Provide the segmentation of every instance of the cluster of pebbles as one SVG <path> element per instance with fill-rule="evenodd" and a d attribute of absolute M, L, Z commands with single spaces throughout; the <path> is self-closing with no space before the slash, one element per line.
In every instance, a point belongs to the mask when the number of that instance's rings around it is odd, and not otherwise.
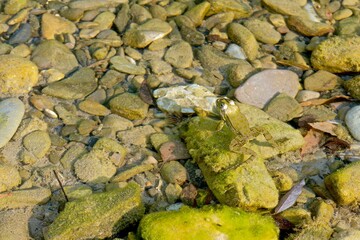
<path fill-rule="evenodd" d="M 95 194 L 116 188 L 125 188 L 124 202 L 114 203 L 114 210 L 120 205 L 146 205 L 146 212 L 160 211 L 177 202 L 195 200 L 196 193 L 207 192 L 207 185 L 179 135 L 178 124 L 187 117 L 203 111 L 212 113 L 216 96 L 224 95 L 263 110 L 273 117 L 285 122 L 312 117 L 315 123 L 329 121 L 339 126 L 345 133 L 337 135 L 339 139 L 353 143 L 346 154 L 355 155 L 360 150 L 355 140 L 360 141 L 360 106 L 346 98 L 360 99 L 360 12 L 360 0 L 309 1 L 303 0 L 209 0 L 205 1 L 183 0 L 8 0 L 0 2 L 0 239 L 58 239 L 56 229 L 48 229 L 64 206 L 84 197 L 97 201 L 104 200 Z M 286 162 L 283 172 L 294 185 L 300 178 L 314 176 L 320 178 L 357 158 L 336 160 L 319 149 L 316 153 L 306 156 L 303 162 L 296 152 L 287 161 L 281 156 L 268 166 L 273 170 Z M 336 221 L 329 217 L 330 235 L 334 230 L 333 239 L 360 239 L 360 229 L 354 209 L 344 207 L 332 209 L 337 213 Z M 103 228 L 86 229 L 77 238 L 104 238 L 113 235 L 112 228 L 103 226 L 104 219 L 91 219 Z M 309 106 L 303 103 L 320 98 L 329 98 L 341 95 L 340 101 L 321 106 Z M 303 204 L 318 196 L 309 187 L 298 202 Z M 354 201 L 360 201 L 360 188 L 352 192 Z M 65 199 L 59 184 L 64 186 L 69 203 Z M 119 231 L 120 236 L 127 236 L 127 231 Z M 134 211 L 141 217 L 141 208 Z M 302 218 L 311 218 L 308 211 Z M 360 172 L 358 165 L 354 171 Z"/>

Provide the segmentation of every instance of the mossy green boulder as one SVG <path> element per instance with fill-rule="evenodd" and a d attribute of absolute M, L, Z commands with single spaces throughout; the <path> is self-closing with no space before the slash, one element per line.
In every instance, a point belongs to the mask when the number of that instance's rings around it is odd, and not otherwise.
<path fill-rule="evenodd" d="M 261 133 L 257 138 L 247 143 L 243 146 L 257 153 L 255 157 L 252 161 L 245 161 L 250 156 L 239 153 L 230 151 L 229 146 L 232 140 L 235 136 L 233 132 L 225 125 L 221 131 L 217 130 L 219 121 L 211 118 L 193 118 L 190 122 L 187 130 L 183 135 L 185 138 L 189 152 L 198 164 L 203 173 L 206 181 L 220 203 L 232 206 L 236 206 L 250 210 L 254 210 L 262 208 L 274 208 L 278 202 L 278 192 L 273 181 L 264 164 L 263 159 L 269 158 L 277 154 L 298 149 L 303 145 L 304 141 L 299 131 L 295 130 L 286 124 L 271 117 L 262 111 L 254 107 L 244 104 L 238 104 L 240 110 L 248 120 L 250 127 L 256 126 L 265 129 L 272 137 L 277 146 L 273 147 L 265 138 Z M 231 166 L 239 166 L 234 168 Z"/>
<path fill-rule="evenodd" d="M 69 240 L 86 239 L 101 239 L 109 237 L 117 233 L 131 224 L 140 220 L 144 213 L 144 208 L 141 200 L 140 187 L 135 183 L 130 183 L 123 188 L 112 190 L 108 192 L 93 194 L 82 199 L 66 203 L 65 208 L 49 227 L 48 231 L 44 236 L 46 240 L 50 240 L 65 239 Z"/>
<path fill-rule="evenodd" d="M 332 195 L 337 203 L 341 205 L 349 205 L 356 202 L 360 202 L 360 162 L 355 162 L 350 164 L 343 168 L 342 168 L 327 176 L 324 181 L 325 185 Z"/>
<path fill-rule="evenodd" d="M 145 240 L 174 240 L 172 239 L 183 240 L 194 239 L 199 240 L 222 239 L 227 239 L 232 240 L 236 239 L 247 240 L 259 239 L 264 240 L 278 240 L 279 230 L 270 216 L 263 216 L 257 213 L 248 213 L 236 208 L 217 205 L 219 206 L 207 206 L 201 209 L 195 209 L 187 207 L 182 207 L 179 211 L 161 212 L 152 213 L 145 216 L 141 221 L 138 230 L 138 236 Z"/>

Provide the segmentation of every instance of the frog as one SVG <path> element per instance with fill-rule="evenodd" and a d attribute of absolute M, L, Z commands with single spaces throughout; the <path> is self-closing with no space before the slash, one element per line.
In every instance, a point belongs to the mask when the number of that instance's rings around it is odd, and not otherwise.
<path fill-rule="evenodd" d="M 245 146 L 249 141 L 253 140 L 261 134 L 265 137 L 266 141 L 270 143 L 272 146 L 276 147 L 277 145 L 272 136 L 267 130 L 261 127 L 255 126 L 250 127 L 249 121 L 241 111 L 234 101 L 226 97 L 219 97 L 216 101 L 216 107 L 219 113 L 221 119 L 216 130 L 219 131 L 224 127 L 225 123 L 236 136 L 231 140 L 229 147 L 230 151 L 238 153 L 246 154 L 251 156 L 246 161 L 251 161 L 257 157 L 257 153 L 251 149 Z M 225 170 L 236 168 L 242 164 L 238 163 L 229 167 Z"/>

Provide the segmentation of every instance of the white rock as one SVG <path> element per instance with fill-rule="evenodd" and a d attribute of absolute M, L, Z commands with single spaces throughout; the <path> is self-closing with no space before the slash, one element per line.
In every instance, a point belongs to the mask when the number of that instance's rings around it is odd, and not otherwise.
<path fill-rule="evenodd" d="M 345 122 L 351 134 L 356 140 L 360 141 L 360 105 L 352 108 L 348 111 L 345 117 Z"/>
<path fill-rule="evenodd" d="M 232 57 L 239 59 L 247 60 L 246 59 L 246 55 L 244 51 L 239 45 L 235 44 L 229 44 L 228 48 L 226 49 L 225 53 Z"/>
<path fill-rule="evenodd" d="M 4 100 L 0 102 L 0 148 L 6 145 L 10 140 L 16 131 L 19 126 L 25 111 L 25 107 L 23 103 L 19 99 L 15 98 L 10 98 Z"/>
<path fill-rule="evenodd" d="M 160 88 L 154 91 L 153 95 L 157 100 L 157 106 L 163 111 L 170 113 L 179 113 L 190 114 L 195 113 L 195 108 L 197 108 L 207 112 L 214 112 L 215 102 L 217 98 L 213 93 L 206 88 L 202 86 L 195 84 L 180 86 L 164 88 Z"/>
<path fill-rule="evenodd" d="M 300 87 L 297 74 L 291 71 L 287 70 L 265 70 L 252 76 L 243 84 L 237 88 L 234 94 L 235 98 L 240 102 L 255 106 L 259 108 L 263 108 L 276 94 L 281 93 L 285 93 L 290 96 L 294 98 L 296 95 Z"/>

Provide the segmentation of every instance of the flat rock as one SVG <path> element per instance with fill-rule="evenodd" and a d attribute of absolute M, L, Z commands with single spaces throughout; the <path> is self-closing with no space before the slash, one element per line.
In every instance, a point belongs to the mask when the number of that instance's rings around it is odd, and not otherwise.
<path fill-rule="evenodd" d="M 140 187 L 135 183 L 130 183 L 120 189 L 116 189 L 102 193 L 93 194 L 76 201 L 66 203 L 65 208 L 49 227 L 48 231 L 44 236 L 46 240 L 77 239 L 102 239 L 109 238 L 124 229 L 130 225 L 135 223 L 140 220 L 143 215 L 145 210 L 141 200 Z"/>
<path fill-rule="evenodd" d="M 111 99 L 109 103 L 111 112 L 117 114 L 130 120 L 134 120 L 141 119 L 145 118 L 147 114 L 149 105 L 142 101 L 140 97 L 134 94 L 128 93 L 123 93 Z"/>
<path fill-rule="evenodd" d="M 162 144 L 161 145 L 159 149 L 159 151 L 161 155 L 161 157 L 164 162 L 174 160 L 179 160 L 188 159 L 191 157 L 188 152 L 186 146 L 183 142 L 179 141 L 170 141 Z"/>
<path fill-rule="evenodd" d="M 19 190 L 10 192 L 2 193 L 0 195 L 0 210 L 9 209 L 22 208 L 27 207 L 31 207 L 45 203 L 49 200 L 51 195 L 51 191 L 49 189 L 45 188 L 32 188 L 34 189 Z"/>
<path fill-rule="evenodd" d="M 74 163 L 74 167 L 75 173 L 79 179 L 83 182 L 98 183 L 104 183 L 108 181 L 111 177 L 115 175 L 116 171 L 116 167 L 115 166 L 110 159 L 109 156 L 100 149 L 95 149 L 83 155 Z"/>
<path fill-rule="evenodd" d="M 251 15 L 253 11 L 249 4 L 248 5 L 245 1 L 229 0 L 209 0 L 208 2 L 211 4 L 210 9 L 207 15 L 211 15 L 224 12 L 225 13 L 227 13 L 232 12 L 234 15 L 234 19 L 245 18 L 251 16 Z"/>
<path fill-rule="evenodd" d="M 27 59 L 20 57 L 12 55 L 0 55 L 0 94 L 11 95 L 21 94 L 28 93 L 32 87 L 36 85 L 38 81 L 38 69 L 36 65 L 32 62 Z"/>
<path fill-rule="evenodd" d="M 141 221 L 138 230 L 138 232 L 142 239 L 173 239 L 176 231 L 176 240 L 182 240 L 193 239 L 202 240 L 218 238 L 221 239 L 249 239 L 276 240 L 279 236 L 279 230 L 271 217 L 262 215 L 257 213 L 248 213 L 237 208 L 232 208 L 224 205 L 212 206 L 208 205 L 202 208 L 197 208 L 183 207 L 177 211 L 164 211 L 147 214 Z"/>
<path fill-rule="evenodd" d="M 304 17 L 298 16 L 290 16 L 287 20 L 288 27 L 293 30 L 305 36 L 321 36 L 334 31 L 334 28 L 330 25 L 325 23 L 312 21 Z"/>
<path fill-rule="evenodd" d="M 66 74 L 78 67 L 78 63 L 76 58 L 74 54 L 63 44 L 55 40 L 45 40 L 38 45 L 33 51 L 31 56 L 31 60 L 37 65 L 39 69 L 43 70 L 52 68 L 56 69 L 65 74 Z"/>
<path fill-rule="evenodd" d="M 292 120 L 292 119 L 300 116 L 303 112 L 303 110 L 299 103 L 293 98 L 284 93 L 281 93 L 277 95 L 264 107 L 264 111 L 270 115 L 271 116 L 284 122 Z"/>
<path fill-rule="evenodd" d="M 327 176 L 324 181 L 326 187 L 330 192 L 333 196 L 335 201 L 341 205 L 349 205 L 356 202 L 360 200 L 360 161 L 349 164 L 343 168 L 342 168 Z"/>
<path fill-rule="evenodd" d="M 314 50 L 311 56 L 311 62 L 314 68 L 327 71 L 334 73 L 353 72 L 360 72 L 360 36 L 338 36 L 329 38 L 320 43 Z"/>
<path fill-rule="evenodd" d="M 360 141 L 360 106 L 354 106 L 356 107 L 352 107 L 346 114 L 345 118 L 345 122 L 351 134 L 356 140 Z"/>
<path fill-rule="evenodd" d="M 143 48 L 147 46 L 152 42 L 158 39 L 160 39 L 169 34 L 172 30 L 171 26 L 166 22 L 159 19 L 152 19 L 150 20 L 149 20 L 143 24 L 136 27 L 130 29 L 125 32 L 123 40 L 125 44 L 135 48 Z"/>
<path fill-rule="evenodd" d="M 23 102 L 16 98 L 10 98 L 4 100 L 0 102 L 0 148 L 1 148 L 7 144 L 15 133 L 20 124 L 21 121 L 24 115 L 25 109 Z"/>
<path fill-rule="evenodd" d="M 303 16 L 307 16 L 307 14 L 306 12 L 297 1 L 289 0 L 262 0 L 262 2 L 265 6 L 271 10 L 284 15 L 288 15 Z"/>
<path fill-rule="evenodd" d="M 309 76 L 304 79 L 304 87 L 306 90 L 319 91 L 324 91 L 333 90 L 339 86 L 340 86 L 342 82 L 341 78 L 336 75 L 329 72 L 322 70 L 320 70 L 315 73 Z"/>
<path fill-rule="evenodd" d="M 72 22 L 64 18 L 48 13 L 45 13 L 42 15 L 41 28 L 42 37 L 46 39 L 54 39 L 56 35 L 64 34 L 68 33 L 71 34 L 78 30 L 77 29 L 76 25 Z"/>
<path fill-rule="evenodd" d="M 6 1 L 6 3 L 4 7 L 4 10 L 5 14 L 9 14 L 10 15 L 15 14 L 27 6 L 28 2 L 27 0 L 8 0 L 10 1 Z"/>
<path fill-rule="evenodd" d="M 14 187 L 18 186 L 21 182 L 21 178 L 19 173 L 17 169 L 13 166 L 10 165 L 0 164 L 0 192 L 2 192 L 10 190 Z"/>
<path fill-rule="evenodd" d="M 190 44 L 184 41 L 179 41 L 170 47 L 166 52 L 164 57 L 165 61 L 169 63 L 176 68 L 187 68 L 191 66 L 193 59 L 193 52 Z"/>
<path fill-rule="evenodd" d="M 210 3 L 206 1 L 204 1 L 194 6 L 187 11 L 184 15 L 188 17 L 194 24 L 195 27 L 200 26 L 206 14 L 210 8 Z"/>
<path fill-rule="evenodd" d="M 146 146 L 149 141 L 150 135 L 154 134 L 156 132 L 154 128 L 153 127 L 149 125 L 144 125 L 146 126 L 140 126 L 132 128 L 132 129 L 120 131 L 117 134 L 117 138 L 123 143 L 127 145 L 134 145 L 142 147 L 146 147 Z"/>
<path fill-rule="evenodd" d="M 157 99 L 157 106 L 163 111 L 170 113 L 181 113 L 190 114 L 194 113 L 199 109 L 206 112 L 214 112 L 214 105 L 217 97 L 205 87 L 195 84 L 190 84 L 192 85 L 170 87 L 166 88 L 158 88 L 153 92 L 153 96 Z"/>
<path fill-rule="evenodd" d="M 78 106 L 80 110 L 81 110 L 92 115 L 101 116 L 105 116 L 110 114 L 111 112 L 110 110 L 103 105 L 95 101 L 91 100 L 85 100 L 81 102 L 80 102 Z"/>
<path fill-rule="evenodd" d="M 249 60 L 253 60 L 257 57 L 259 50 L 259 45 L 255 37 L 252 32 L 242 25 L 238 23 L 230 23 L 228 26 L 227 30 L 227 34 L 228 34 L 230 40 L 242 47 L 246 55 L 246 56 Z"/>
<path fill-rule="evenodd" d="M 258 107 L 259 108 L 263 108 L 269 100 L 273 98 L 276 94 L 281 93 L 285 93 L 291 97 L 295 97 L 298 91 L 299 87 L 298 75 L 291 71 L 287 70 L 265 70 L 252 76 L 243 84 L 236 89 L 234 94 L 235 98 L 241 102 Z"/>
<path fill-rule="evenodd" d="M 100 150 L 107 154 L 114 165 L 118 167 L 122 166 L 125 162 L 125 157 L 127 153 L 127 152 L 126 148 L 122 146 L 119 142 L 115 140 L 110 138 L 102 137 L 97 141 L 93 147 L 93 149 L 98 150 Z"/>
<path fill-rule="evenodd" d="M 269 44 L 274 44 L 278 43 L 281 39 L 281 34 L 277 31 L 274 28 L 270 23 L 254 18 L 248 20 L 244 22 L 244 26 L 250 30 L 258 41 Z"/>
<path fill-rule="evenodd" d="M 91 10 L 100 8 L 117 7 L 118 5 L 128 3 L 128 0 L 104 0 L 100 1 L 96 0 L 77 0 L 70 2 L 69 5 L 70 8 L 81 9 L 85 11 L 87 10 Z"/>
<path fill-rule="evenodd" d="M 125 58 L 126 57 L 119 56 L 115 56 L 110 59 L 110 63 L 112 64 L 112 68 L 113 68 L 118 71 L 124 73 L 136 75 L 144 75 L 146 72 L 145 68 L 132 63 Z"/>
<path fill-rule="evenodd" d="M 51 140 L 49 134 L 45 131 L 41 131 L 40 130 L 32 132 L 24 137 L 23 142 L 24 147 L 32 154 L 36 157 L 40 158 L 44 157 L 49 150 L 51 146 Z"/>
<path fill-rule="evenodd" d="M 315 91 L 307 90 L 302 90 L 298 92 L 295 98 L 299 103 L 304 102 L 308 100 L 315 99 L 320 97 L 320 93 Z"/>
<path fill-rule="evenodd" d="M 92 69 L 88 68 L 81 68 L 69 77 L 57 82 L 50 83 L 46 87 L 42 89 L 42 93 L 52 96 L 65 99 L 79 99 L 83 98 L 96 90 L 97 86 L 97 81 L 95 77 L 95 73 Z"/>
<path fill-rule="evenodd" d="M 29 221 L 32 214 L 33 214 L 32 211 L 25 210 L 21 209 L 16 209 L 18 210 L 9 210 L 0 212 L 0 239 L 13 240 L 21 240 L 32 239 L 29 235 Z"/>

